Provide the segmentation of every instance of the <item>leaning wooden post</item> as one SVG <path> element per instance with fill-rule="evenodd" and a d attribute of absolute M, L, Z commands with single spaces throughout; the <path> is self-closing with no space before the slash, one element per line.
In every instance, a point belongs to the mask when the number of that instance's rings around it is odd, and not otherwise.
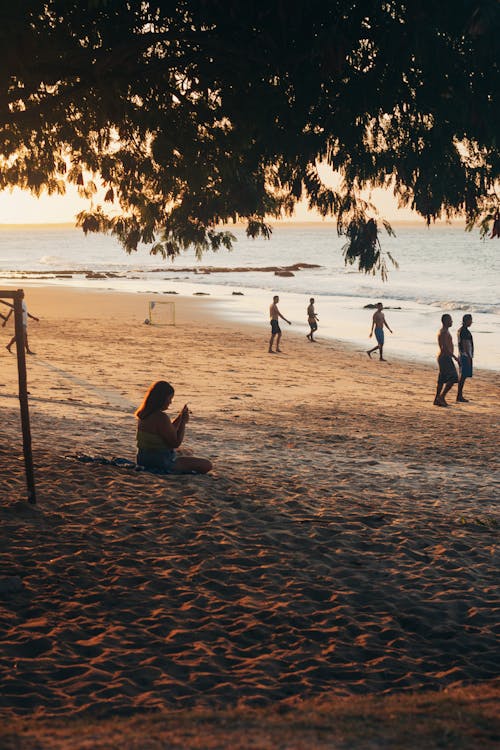
<path fill-rule="evenodd" d="M 29 414 L 27 381 L 24 332 L 23 320 L 22 301 L 24 297 L 24 290 L 17 290 L 14 294 L 14 313 L 18 372 L 19 394 L 23 441 L 23 447 L 26 475 L 28 495 L 28 502 L 32 504 L 36 504 L 36 497 L 33 462 Z"/>

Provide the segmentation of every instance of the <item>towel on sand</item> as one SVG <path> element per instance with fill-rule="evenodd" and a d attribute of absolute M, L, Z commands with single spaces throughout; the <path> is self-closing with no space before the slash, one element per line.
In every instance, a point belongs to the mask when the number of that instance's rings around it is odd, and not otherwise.
<path fill-rule="evenodd" d="M 63 457 L 66 459 L 79 461 L 83 463 L 102 465 L 110 465 L 130 471 L 146 472 L 157 475 L 171 475 L 171 472 L 165 471 L 161 469 L 157 469 L 147 468 L 125 458 L 115 457 L 110 458 L 100 455 L 94 455 L 79 453 L 74 454 L 68 454 Z"/>

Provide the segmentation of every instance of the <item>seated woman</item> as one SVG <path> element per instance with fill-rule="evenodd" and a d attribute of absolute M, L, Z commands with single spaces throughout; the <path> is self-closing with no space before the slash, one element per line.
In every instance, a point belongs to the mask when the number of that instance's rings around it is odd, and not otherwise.
<path fill-rule="evenodd" d="M 142 403 L 135 413 L 138 420 L 137 437 L 137 463 L 147 468 L 154 469 L 160 469 L 165 472 L 174 474 L 191 473 L 198 473 L 205 474 L 211 470 L 212 464 L 209 460 L 190 456 L 177 456 L 176 449 L 182 444 L 186 425 L 189 420 L 189 412 L 186 404 L 173 421 L 164 413 L 171 404 L 174 394 L 174 388 L 165 381 L 159 381 L 152 384 L 148 390 Z"/>

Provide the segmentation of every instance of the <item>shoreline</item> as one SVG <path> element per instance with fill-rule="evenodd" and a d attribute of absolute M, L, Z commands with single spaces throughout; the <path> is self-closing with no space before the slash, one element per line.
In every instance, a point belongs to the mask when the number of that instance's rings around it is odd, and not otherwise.
<path fill-rule="evenodd" d="M 12 288 L 25 288 L 27 299 L 31 296 L 31 290 L 46 290 L 54 295 L 58 289 L 63 293 L 126 295 L 143 300 L 143 321 L 147 316 L 147 302 L 157 297 L 159 301 L 176 303 L 179 308 L 186 311 L 186 319 L 198 320 L 198 315 L 211 317 L 221 325 L 228 325 L 235 329 L 242 325 L 262 334 L 268 340 L 270 335 L 267 308 L 273 292 L 248 288 L 240 286 L 237 291 L 228 291 L 232 286 L 225 287 L 217 293 L 202 291 L 204 286 L 191 282 L 167 280 L 171 286 L 176 284 L 178 290 L 170 291 L 122 289 L 100 286 L 115 281 L 111 278 L 92 281 L 95 286 L 79 284 L 79 278 L 73 286 L 66 283 L 67 279 L 59 279 L 55 284 L 42 284 L 35 279 L 24 286 L 12 284 Z M 408 364 L 425 366 L 436 371 L 437 345 L 433 339 L 425 343 L 426 349 L 413 351 L 408 333 L 414 321 L 413 313 L 398 306 L 389 305 L 384 308 L 387 312 L 390 324 L 396 335 L 394 339 L 387 332 L 385 349 L 386 359 Z M 373 310 L 366 308 L 362 298 L 357 298 L 360 305 L 349 309 L 351 332 L 347 335 L 335 335 L 332 326 L 321 322 L 317 335 L 319 346 L 341 346 L 354 353 L 364 353 L 374 345 L 368 336 Z M 300 340 L 309 330 L 303 314 L 300 322 L 295 319 L 291 328 L 283 324 L 284 341 L 289 336 Z M 500 362 L 494 359 L 486 365 L 481 365 L 481 354 L 477 354 L 474 365 L 475 372 L 496 373 L 500 372 Z M 286 305 L 287 300 L 294 314 L 298 312 L 304 296 L 289 292 L 279 306 L 287 313 Z M 340 300 L 334 297 L 330 307 L 324 297 L 318 294 L 316 308 L 332 309 L 331 318 L 339 314 L 336 304 Z M 484 337 L 472 330 L 476 343 L 476 353 L 484 351 Z M 205 300 L 203 313 L 198 313 L 195 300 Z M 397 330 L 397 324 L 406 318 L 403 333 Z M 142 312 L 137 309 L 138 321 Z M 36 311 L 36 300 L 31 307 Z M 258 322 L 260 314 L 263 322 Z M 454 328 L 459 327 L 455 321 Z"/>
<path fill-rule="evenodd" d="M 307 334 L 306 309 L 310 296 L 315 297 L 320 321 L 320 336 L 334 342 L 339 339 L 353 343 L 366 351 L 371 318 L 363 306 L 379 301 L 394 309 L 387 320 L 396 333 L 387 342 L 395 356 L 435 365 L 437 333 L 442 312 L 451 312 L 454 318 L 454 336 L 464 313 L 472 313 L 477 367 L 500 372 L 500 306 L 494 279 L 500 268 L 494 242 L 485 243 L 451 226 L 434 233 L 407 227 L 399 231 L 397 238 L 388 238 L 384 248 L 397 258 L 400 268 L 390 270 L 387 284 L 379 276 L 365 275 L 344 264 L 342 253 L 343 240 L 322 224 L 309 227 L 289 225 L 277 227 L 272 240 L 249 240 L 241 228 L 234 230 L 238 240 L 232 253 L 207 254 L 199 261 L 190 249 L 172 264 L 149 254 L 144 246 L 128 256 L 111 236 L 84 236 L 76 230 L 14 231 L 4 234 L 0 250 L 3 268 L 30 268 L 47 277 L 55 271 L 64 278 L 38 281 L 47 286 L 85 286 L 91 290 L 101 287 L 122 290 L 160 294 L 173 291 L 190 297 L 194 292 L 209 295 L 216 301 L 216 310 L 232 320 L 248 319 L 267 329 L 267 313 L 273 294 L 280 294 L 282 311 L 300 333 Z M 287 278 L 262 269 L 298 268 L 302 269 L 285 271 Z M 31 285 L 27 280 L 5 280 L 8 285 Z M 85 270 L 92 278 L 86 279 L 76 273 Z M 231 296 L 233 291 L 243 293 L 236 297 Z"/>

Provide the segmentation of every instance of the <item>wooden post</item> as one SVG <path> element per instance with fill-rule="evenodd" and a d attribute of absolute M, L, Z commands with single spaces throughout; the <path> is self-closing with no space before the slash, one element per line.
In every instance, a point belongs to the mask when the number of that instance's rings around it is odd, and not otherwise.
<path fill-rule="evenodd" d="M 33 463 L 29 411 L 26 366 L 24 329 L 23 322 L 22 301 L 24 297 L 24 290 L 18 290 L 14 299 L 15 330 L 16 338 L 16 346 L 18 369 L 19 394 L 23 441 L 23 447 L 27 485 L 28 502 L 32 504 L 36 504 L 36 496 Z"/>
<path fill-rule="evenodd" d="M 30 427 L 27 382 L 24 329 L 23 323 L 22 302 L 25 292 L 21 289 L 16 291 L 10 290 L 0 290 L 0 299 L 5 298 L 13 300 L 18 371 L 19 394 L 23 441 L 23 447 L 28 495 L 28 502 L 36 505 L 36 499 Z M 12 307 L 10 303 L 2 303 Z"/>

